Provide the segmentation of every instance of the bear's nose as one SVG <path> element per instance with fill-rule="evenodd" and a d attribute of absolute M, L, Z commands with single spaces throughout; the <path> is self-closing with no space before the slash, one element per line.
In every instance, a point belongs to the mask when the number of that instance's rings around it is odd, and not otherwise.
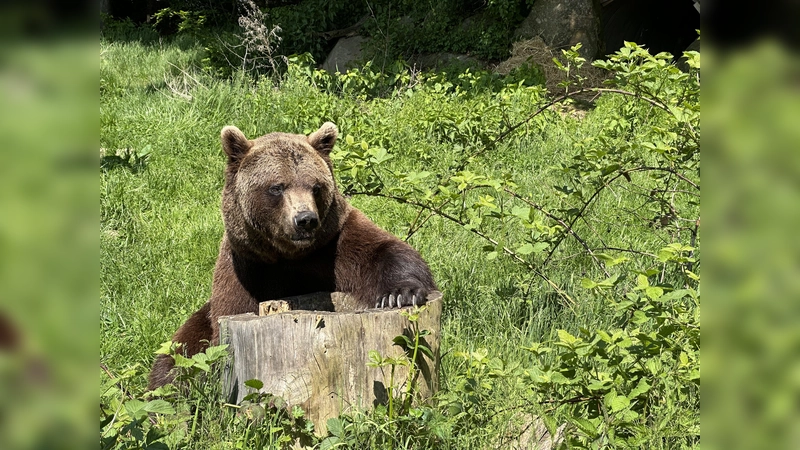
<path fill-rule="evenodd" d="M 312 211 L 304 211 L 297 214 L 294 218 L 294 220 L 296 227 L 301 228 L 307 231 L 311 231 L 318 227 L 319 223 L 318 217 L 316 213 Z"/>

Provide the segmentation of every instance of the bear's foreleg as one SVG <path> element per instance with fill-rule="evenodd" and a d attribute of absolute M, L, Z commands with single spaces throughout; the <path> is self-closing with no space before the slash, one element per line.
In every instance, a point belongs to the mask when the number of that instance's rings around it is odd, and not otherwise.
<path fill-rule="evenodd" d="M 182 344 L 179 351 L 183 356 L 190 357 L 205 350 L 212 339 L 212 329 L 210 317 L 210 304 L 208 301 L 182 325 L 173 336 L 172 341 Z M 152 390 L 169 383 L 174 380 L 174 360 L 172 356 L 161 354 L 156 358 L 149 376 L 148 390 Z"/>
<path fill-rule="evenodd" d="M 386 308 L 425 304 L 428 294 L 437 289 L 429 267 L 418 252 L 410 246 L 393 235 L 381 229 L 359 211 L 355 209 L 349 216 L 342 229 L 337 248 L 335 268 L 336 286 L 337 290 L 355 295 L 362 308 Z"/>
<path fill-rule="evenodd" d="M 378 288 L 375 297 L 375 308 L 411 306 L 422 305 L 427 301 L 427 296 L 437 288 L 427 265 L 418 253 L 404 243 L 397 241 L 381 248 L 372 259 L 378 262 L 375 266 L 376 273 L 374 277 L 378 280 Z"/>

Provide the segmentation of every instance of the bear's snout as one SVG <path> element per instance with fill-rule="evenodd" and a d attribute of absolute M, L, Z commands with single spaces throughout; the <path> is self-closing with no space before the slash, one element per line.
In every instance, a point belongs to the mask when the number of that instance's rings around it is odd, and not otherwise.
<path fill-rule="evenodd" d="M 316 229 L 319 225 L 319 218 L 316 212 L 310 211 L 303 211 L 294 216 L 294 220 L 295 226 L 300 229 L 307 231 L 312 231 Z"/>

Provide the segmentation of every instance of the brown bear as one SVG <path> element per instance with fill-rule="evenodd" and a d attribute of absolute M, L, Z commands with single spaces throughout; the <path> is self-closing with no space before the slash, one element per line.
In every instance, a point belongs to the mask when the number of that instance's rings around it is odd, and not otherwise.
<path fill-rule="evenodd" d="M 210 344 L 217 344 L 219 340 L 218 317 L 257 311 L 259 302 L 321 291 L 340 291 L 353 295 L 361 308 L 405 306 L 424 303 L 428 294 L 436 288 L 430 269 L 417 251 L 393 235 L 379 228 L 361 212 L 349 204 L 337 188 L 329 155 L 337 139 L 338 131 L 333 123 L 328 122 L 308 136 L 275 132 L 250 141 L 237 127 L 227 126 L 221 132 L 222 147 L 227 156 L 222 202 L 222 212 L 225 229 L 214 271 L 211 298 L 178 329 L 172 339 L 182 344 L 180 351 L 187 357 L 202 351 Z M 149 388 L 154 389 L 172 381 L 173 357 L 159 354 L 150 373 Z"/>

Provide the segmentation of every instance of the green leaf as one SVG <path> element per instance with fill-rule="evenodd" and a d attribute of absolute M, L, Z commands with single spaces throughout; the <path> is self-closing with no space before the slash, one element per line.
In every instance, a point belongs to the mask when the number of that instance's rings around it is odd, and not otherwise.
<path fill-rule="evenodd" d="M 629 398 L 635 398 L 649 391 L 651 387 L 644 378 L 639 380 L 637 385 L 629 394 Z"/>
<path fill-rule="evenodd" d="M 679 289 L 665 294 L 659 299 L 663 302 L 675 300 L 684 298 L 684 297 L 692 295 L 692 291 L 687 289 Z"/>
<path fill-rule="evenodd" d="M 588 278 L 585 277 L 581 279 L 581 286 L 585 289 L 592 289 L 596 287 L 597 287 L 597 283 Z"/>
<path fill-rule="evenodd" d="M 604 398 L 604 403 L 611 412 L 617 412 L 627 408 L 630 404 L 630 401 L 627 397 L 617 394 L 616 391 L 609 391 Z"/>
<path fill-rule="evenodd" d="M 393 158 L 393 155 L 389 154 L 384 148 L 370 149 L 370 153 L 374 156 L 369 160 L 375 164 L 379 164 Z"/>
<path fill-rule="evenodd" d="M 424 345 L 420 344 L 418 347 L 419 351 L 420 351 L 425 354 L 428 358 L 433 359 L 434 357 L 432 350 L 428 347 Z"/>
<path fill-rule="evenodd" d="M 620 169 L 621 166 L 618 164 L 611 164 L 611 165 L 604 167 L 601 171 L 601 176 L 605 176 L 611 173 L 615 172 Z"/>
<path fill-rule="evenodd" d="M 527 243 L 521 246 L 522 247 L 517 248 L 515 252 L 521 255 L 527 255 L 531 254 L 534 250 L 534 248 L 532 244 L 531 243 Z"/>
<path fill-rule="evenodd" d="M 393 339 L 393 343 L 403 348 L 409 348 L 413 347 L 413 342 L 411 339 L 404 335 L 399 335 L 394 338 Z"/>
<path fill-rule="evenodd" d="M 179 354 L 174 354 L 173 356 L 176 368 L 177 367 L 193 367 L 196 363 L 196 361 L 190 358 L 187 358 Z"/>
<path fill-rule="evenodd" d="M 536 242 L 538 243 L 534 244 L 533 249 L 534 253 L 539 253 L 548 248 L 549 244 L 546 242 Z"/>
<path fill-rule="evenodd" d="M 483 347 L 480 348 L 470 353 L 470 357 L 477 361 L 483 362 L 487 359 L 488 353 L 489 353 L 487 349 Z"/>
<path fill-rule="evenodd" d="M 172 405 L 165 401 L 166 400 L 158 399 L 147 402 L 143 407 L 144 410 L 150 413 L 169 414 L 175 414 L 175 410 Z"/>
<path fill-rule="evenodd" d="M 551 382 L 555 384 L 570 384 L 570 379 L 564 376 L 562 373 L 558 372 L 551 372 L 549 377 Z"/>
<path fill-rule="evenodd" d="M 645 366 L 652 375 L 656 375 L 660 374 L 663 367 L 659 359 L 652 358 L 645 361 Z"/>
<path fill-rule="evenodd" d="M 619 277 L 619 274 L 615 274 L 608 278 L 598 283 L 597 282 L 597 287 L 603 289 L 608 289 L 612 288 L 617 281 Z"/>
<path fill-rule="evenodd" d="M 151 427 L 147 434 L 144 441 L 150 443 L 142 449 L 147 450 L 170 450 L 166 444 L 162 442 L 158 442 L 158 438 L 159 439 L 164 436 L 160 430 L 155 427 Z"/>
<path fill-rule="evenodd" d="M 566 331 L 564 330 L 558 329 L 557 333 L 561 342 L 565 343 L 570 345 L 575 343 L 580 340 L 578 339 Z"/>
<path fill-rule="evenodd" d="M 611 380 L 595 380 L 587 386 L 589 390 L 596 391 L 602 391 L 608 389 L 611 385 Z"/>
<path fill-rule="evenodd" d="M 647 287 L 645 290 L 646 295 L 650 298 L 654 300 L 659 299 L 663 294 L 663 289 L 659 287 L 654 287 L 650 286 L 652 287 Z"/>
<path fill-rule="evenodd" d="M 644 323 L 648 321 L 649 319 L 647 315 L 642 311 L 638 310 L 634 312 L 633 317 L 631 320 L 633 323 L 639 325 Z"/>
<path fill-rule="evenodd" d="M 531 213 L 531 209 L 532 208 L 515 206 L 512 210 L 512 215 L 513 215 L 520 218 L 521 219 L 526 221 L 530 219 Z"/>
<path fill-rule="evenodd" d="M 571 421 L 582 431 L 588 435 L 593 438 L 597 435 L 597 429 L 594 423 L 587 419 L 582 417 L 570 417 Z"/>
<path fill-rule="evenodd" d="M 173 353 L 173 343 L 172 341 L 169 341 L 162 343 L 160 347 L 155 353 L 156 354 L 162 354 L 169 355 Z"/>
<path fill-rule="evenodd" d="M 627 257 L 623 256 L 619 257 L 615 257 L 609 254 L 605 253 L 596 253 L 595 256 L 596 256 L 605 263 L 608 267 L 612 267 L 621 263 L 625 262 L 629 260 Z"/>
<path fill-rule="evenodd" d="M 326 421 L 328 432 L 338 437 L 342 438 L 344 434 L 344 427 L 341 419 L 337 418 L 331 418 Z"/>
<path fill-rule="evenodd" d="M 207 356 L 207 361 L 210 363 L 218 360 L 222 358 L 227 357 L 227 352 L 228 344 L 221 344 L 223 345 L 213 346 L 208 348 L 205 352 Z"/>
<path fill-rule="evenodd" d="M 550 415 L 545 414 L 540 416 L 540 417 L 546 428 L 548 432 L 551 436 L 557 436 L 558 426 L 556 419 Z"/>
<path fill-rule="evenodd" d="M 194 366 L 195 367 L 206 372 L 209 372 L 210 370 L 210 366 L 207 364 L 200 362 L 196 362 Z"/>
<path fill-rule="evenodd" d="M 245 385 L 251 388 L 258 390 L 262 389 L 264 385 L 263 382 L 257 379 L 251 379 L 244 382 Z"/>
<path fill-rule="evenodd" d="M 635 420 L 639 417 L 639 414 L 635 411 L 630 409 L 625 411 L 621 414 L 621 416 L 622 420 L 626 422 L 631 422 Z"/>
<path fill-rule="evenodd" d="M 147 411 L 144 408 L 145 403 L 139 400 L 132 399 L 124 403 L 125 409 L 132 418 L 136 420 L 141 418 L 147 415 Z"/>
<path fill-rule="evenodd" d="M 676 255 L 675 249 L 669 247 L 665 247 L 665 248 L 660 249 L 658 253 L 658 257 L 659 261 L 664 262 L 666 262 L 675 257 Z"/>
<path fill-rule="evenodd" d="M 340 444 L 343 444 L 343 441 L 337 436 L 329 436 L 322 441 L 320 445 L 320 450 L 330 450 L 334 448 Z"/>
<path fill-rule="evenodd" d="M 370 350 L 368 353 L 368 357 L 369 361 L 368 360 L 367 366 L 372 367 L 378 367 L 382 366 L 384 360 L 378 351 L 374 350 Z"/>

